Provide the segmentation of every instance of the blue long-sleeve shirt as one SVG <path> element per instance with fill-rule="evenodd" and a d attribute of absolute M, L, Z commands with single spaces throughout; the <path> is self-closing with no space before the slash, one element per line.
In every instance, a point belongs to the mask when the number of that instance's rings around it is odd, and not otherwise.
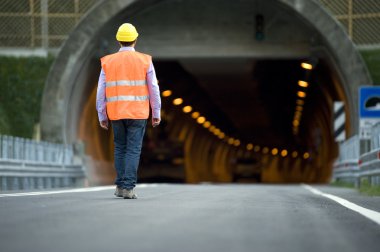
<path fill-rule="evenodd" d="M 152 111 L 152 117 L 155 118 L 161 119 L 160 113 L 161 109 L 161 102 L 159 86 L 158 85 L 155 71 L 152 61 L 148 69 L 146 79 L 148 87 L 149 94 L 150 104 Z M 96 107 L 98 114 L 99 121 L 107 121 L 108 119 L 106 111 L 106 96 L 105 92 L 106 86 L 106 77 L 105 73 L 103 69 L 101 69 L 98 82 L 96 102 Z M 134 47 L 121 47 L 119 51 L 135 51 Z"/>

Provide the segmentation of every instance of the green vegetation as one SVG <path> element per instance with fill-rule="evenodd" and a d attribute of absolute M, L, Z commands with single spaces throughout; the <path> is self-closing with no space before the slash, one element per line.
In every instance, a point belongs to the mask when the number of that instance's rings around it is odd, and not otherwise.
<path fill-rule="evenodd" d="M 0 134 L 4 134 L 28 138 L 33 136 L 34 125 L 39 122 L 40 104 L 45 80 L 47 76 L 50 66 L 53 61 L 53 57 L 44 58 L 36 57 L 25 57 L 21 58 L 11 57 L 0 57 Z"/>
<path fill-rule="evenodd" d="M 340 181 L 335 181 L 330 184 L 333 186 L 342 187 L 349 188 L 353 188 L 355 187 L 354 183 L 350 182 Z"/>
<path fill-rule="evenodd" d="M 359 189 L 360 193 L 365 194 L 371 196 L 380 196 L 380 185 L 370 185 L 370 183 L 366 179 L 361 181 L 361 184 Z"/>
<path fill-rule="evenodd" d="M 362 50 L 361 53 L 366 63 L 373 80 L 373 81 L 376 85 L 380 85 L 380 49 L 375 49 L 373 50 Z"/>
<path fill-rule="evenodd" d="M 9 128 L 10 128 L 8 116 L 6 112 L 3 107 L 0 107 L 0 133 L 3 134 L 7 132 L 10 132 Z M 0 105 L 3 106 L 3 105 L 4 104 Z"/>
<path fill-rule="evenodd" d="M 370 185 L 370 184 L 367 179 L 362 179 L 360 184 L 360 188 L 358 188 L 359 192 L 364 195 L 375 196 L 380 196 L 380 186 L 378 185 Z M 347 182 L 341 181 L 335 181 L 330 183 L 331 186 L 334 186 L 347 188 L 351 188 L 351 189 L 355 188 L 355 187 L 354 183 Z"/>

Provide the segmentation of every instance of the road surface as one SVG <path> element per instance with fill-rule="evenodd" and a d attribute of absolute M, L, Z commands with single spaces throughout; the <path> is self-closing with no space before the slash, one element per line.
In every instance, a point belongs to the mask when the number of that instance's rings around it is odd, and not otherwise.
<path fill-rule="evenodd" d="M 302 185 L 213 185 L 209 184 L 197 185 L 142 185 L 136 189 L 139 200 L 126 200 L 114 197 L 111 187 L 98 188 L 92 191 L 72 191 L 41 195 L 0 195 L 0 252 L 17 251 L 37 252 L 78 251 L 178 251 L 182 252 L 191 251 L 258 251 L 321 252 L 380 251 L 380 225 L 357 212 L 351 210 L 328 198 L 313 193 Z M 369 197 L 361 196 L 353 190 L 320 186 L 312 186 L 323 192 L 336 195 L 368 209 L 380 212 L 380 197 Z"/>

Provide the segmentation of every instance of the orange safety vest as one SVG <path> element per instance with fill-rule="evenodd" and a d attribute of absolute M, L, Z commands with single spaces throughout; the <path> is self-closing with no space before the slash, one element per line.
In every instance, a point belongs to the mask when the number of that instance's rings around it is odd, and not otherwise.
<path fill-rule="evenodd" d="M 130 119 L 147 119 L 149 116 L 149 93 L 146 78 L 147 72 L 151 63 L 151 57 L 152 56 L 133 51 L 121 51 L 101 58 L 101 64 L 106 77 L 106 106 L 108 118 L 111 120 Z"/>

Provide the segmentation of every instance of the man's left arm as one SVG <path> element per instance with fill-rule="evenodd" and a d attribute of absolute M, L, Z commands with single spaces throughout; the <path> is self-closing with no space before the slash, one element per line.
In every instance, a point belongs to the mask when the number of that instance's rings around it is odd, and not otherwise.
<path fill-rule="evenodd" d="M 147 81 L 150 99 L 150 103 L 152 111 L 152 123 L 153 127 L 158 126 L 161 120 L 161 103 L 160 92 L 153 63 L 151 63 L 147 72 Z"/>

